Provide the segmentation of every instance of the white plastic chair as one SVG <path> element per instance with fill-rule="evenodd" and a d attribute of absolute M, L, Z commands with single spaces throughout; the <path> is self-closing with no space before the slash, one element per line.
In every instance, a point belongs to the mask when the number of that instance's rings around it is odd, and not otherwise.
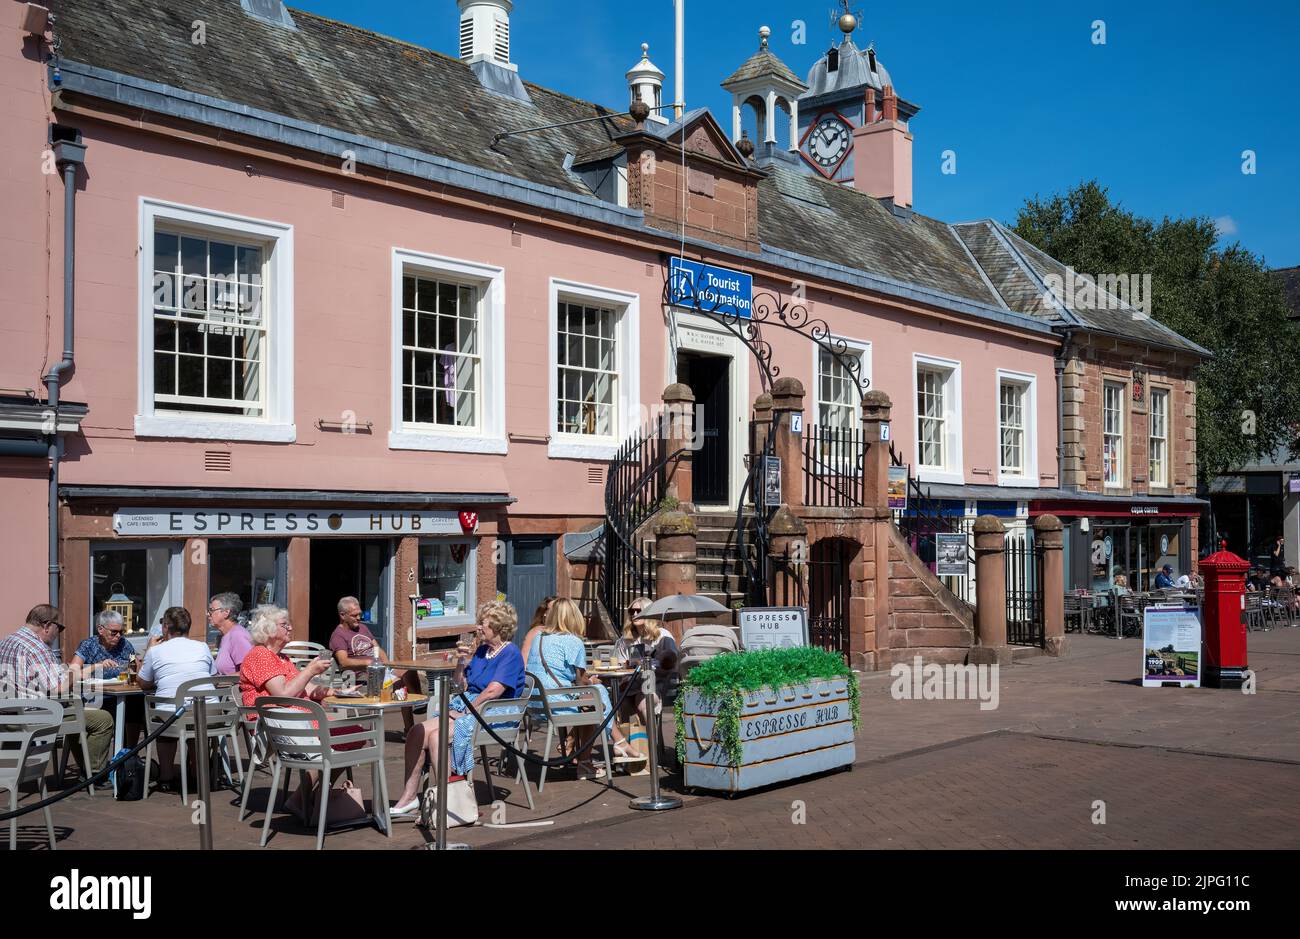
<path fill-rule="evenodd" d="M 51 763 L 55 768 L 55 777 L 59 786 L 63 786 L 66 775 L 68 759 L 71 748 L 67 741 L 67 737 L 78 736 L 80 754 L 77 761 L 83 778 L 89 778 L 91 767 L 88 747 L 84 700 L 78 695 L 72 694 L 59 697 L 57 701 L 64 709 L 62 722 L 56 738 L 55 747 L 59 758 Z M 95 794 L 95 786 L 89 786 L 86 790 L 93 798 Z"/>
<path fill-rule="evenodd" d="M 494 699 L 475 709 L 484 722 L 488 723 L 499 737 L 518 749 L 524 726 L 527 707 L 532 697 L 534 678 L 530 675 L 527 679 L 521 697 L 512 699 Z M 496 800 L 491 771 L 488 764 L 488 747 L 495 747 L 503 761 L 507 750 L 484 728 L 483 723 L 476 723 L 472 746 L 478 748 L 490 799 Z M 534 810 L 535 806 L 526 772 L 525 762 L 521 757 L 515 756 L 518 769 L 517 780 L 522 783 L 530 811 Z"/>
<path fill-rule="evenodd" d="M 9 790 L 9 811 L 17 811 L 20 787 L 25 783 L 36 782 L 40 800 L 47 798 L 46 775 L 63 717 L 63 706 L 56 701 L 32 699 L 0 699 L 0 790 Z M 42 809 L 51 851 L 56 845 L 51 813 L 48 806 Z M 17 849 L 17 817 L 9 821 L 9 845 L 11 852 Z"/>
<path fill-rule="evenodd" d="M 316 850 L 323 847 L 328 799 L 333 771 L 370 765 L 372 777 L 372 818 L 387 837 L 391 837 L 388 793 L 383 761 L 384 732 L 382 714 L 365 714 L 330 720 L 320 703 L 298 698 L 268 696 L 256 698 L 255 705 L 273 769 L 273 776 L 261 841 L 263 848 L 268 838 L 282 769 L 313 771 L 321 773 Z M 359 730 L 331 735 L 331 728 L 361 726 Z M 362 748 L 340 751 L 340 745 L 362 742 Z"/>
<path fill-rule="evenodd" d="M 547 729 L 546 742 L 542 751 L 543 758 L 548 758 L 556 733 L 583 727 L 597 727 L 604 721 L 603 701 L 596 686 L 587 685 L 547 688 L 538 683 L 534 700 L 539 693 L 543 712 L 540 720 L 546 724 Z M 612 785 L 612 766 L 610 756 L 610 735 L 608 725 L 601 736 L 603 750 L 607 784 Z M 548 768 L 543 764 L 537 789 L 539 793 L 543 791 Z"/>
<path fill-rule="evenodd" d="M 192 700 L 204 696 L 207 701 L 207 732 L 209 741 L 230 741 L 235 753 L 235 772 L 242 782 L 241 753 L 238 742 L 239 708 L 237 700 L 239 676 L 212 676 L 188 680 L 180 685 L 173 699 L 151 695 L 145 698 L 145 733 L 150 734 L 171 718 L 177 708 L 187 703 L 192 705 L 160 736 L 178 740 L 182 805 L 188 805 L 188 742 L 197 740 L 197 722 Z M 148 796 L 152 762 L 156 749 L 156 741 L 150 741 L 144 760 L 144 795 Z M 196 754 L 197 759 L 207 759 L 209 754 Z"/>

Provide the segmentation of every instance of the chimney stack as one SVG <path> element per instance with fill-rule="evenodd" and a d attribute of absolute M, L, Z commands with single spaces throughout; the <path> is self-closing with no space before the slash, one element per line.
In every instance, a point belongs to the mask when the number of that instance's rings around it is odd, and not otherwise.
<path fill-rule="evenodd" d="M 898 99 L 892 85 L 886 85 L 882 91 L 880 117 L 876 120 L 875 91 L 869 87 L 866 91 L 866 120 L 863 125 L 854 129 L 854 187 L 876 198 L 890 200 L 894 206 L 910 209 L 913 203 L 912 168 L 912 137 L 905 121 L 899 119 Z"/>

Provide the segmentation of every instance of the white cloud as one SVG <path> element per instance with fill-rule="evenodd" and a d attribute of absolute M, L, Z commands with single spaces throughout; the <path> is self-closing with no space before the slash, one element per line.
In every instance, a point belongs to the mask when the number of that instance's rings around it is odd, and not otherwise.
<path fill-rule="evenodd" d="M 1214 219 L 1214 223 L 1217 229 L 1218 233 L 1221 237 L 1236 235 L 1239 231 L 1238 226 L 1234 219 L 1228 215 L 1224 215 Z"/>

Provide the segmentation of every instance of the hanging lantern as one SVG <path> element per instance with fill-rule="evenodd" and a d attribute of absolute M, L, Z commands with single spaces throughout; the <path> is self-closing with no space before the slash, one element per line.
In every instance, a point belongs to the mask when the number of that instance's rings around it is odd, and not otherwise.
<path fill-rule="evenodd" d="M 133 613 L 134 603 L 124 592 L 124 585 L 118 582 L 111 585 L 112 593 L 104 605 L 104 610 L 118 613 L 123 619 L 125 633 L 133 632 Z"/>

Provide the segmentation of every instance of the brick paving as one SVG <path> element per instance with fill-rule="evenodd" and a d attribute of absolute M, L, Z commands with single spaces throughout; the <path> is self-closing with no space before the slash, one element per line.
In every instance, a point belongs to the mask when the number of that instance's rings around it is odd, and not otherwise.
<path fill-rule="evenodd" d="M 1300 847 L 1300 809 L 1294 796 L 1300 775 L 1300 628 L 1250 635 L 1251 663 L 1258 677 L 1257 695 L 1211 689 L 1144 689 L 1132 682 L 1142 655 L 1138 641 L 1079 636 L 1064 659 L 1039 658 L 1001 670 L 999 708 L 982 712 L 975 701 L 901 701 L 891 698 L 889 673 L 862 675 L 862 721 L 854 769 L 730 799 L 711 794 L 687 794 L 685 809 L 647 816 L 628 809 L 628 800 L 649 790 L 646 777 L 617 777 L 617 787 L 553 775 L 530 813 L 514 781 L 504 812 L 506 823 L 545 821 L 546 827 L 454 829 L 451 838 L 478 847 L 558 848 L 643 846 L 661 848 L 851 847 L 1082 848 Z M 178 796 L 161 795 L 128 805 L 80 794 L 54 807 L 60 849 L 195 848 L 199 836 Z M 240 824 L 229 792 L 214 799 L 214 846 L 256 850 L 270 777 L 258 776 L 251 802 L 254 814 Z M 326 850 L 414 850 L 428 843 L 429 834 L 406 822 L 388 840 L 370 826 L 327 835 Z M 315 835 L 287 815 L 276 814 L 268 850 L 311 848 Z M 389 742 L 386 766 L 391 795 L 399 789 L 401 746 Z M 20 828 L 20 847 L 41 847 L 38 813 Z M 1106 802 L 1106 825 L 1092 824 L 1094 800 Z M 804 802 L 805 823 L 792 823 L 793 801 Z M 479 771 L 479 801 L 488 802 Z M 368 775 L 358 779 L 369 797 Z"/>

